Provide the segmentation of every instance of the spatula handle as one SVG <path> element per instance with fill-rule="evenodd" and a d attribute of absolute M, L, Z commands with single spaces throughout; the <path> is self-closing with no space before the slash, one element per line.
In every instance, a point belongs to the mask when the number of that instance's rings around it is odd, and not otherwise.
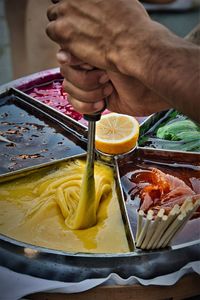
<path fill-rule="evenodd" d="M 94 114 L 88 115 L 90 114 L 84 114 L 83 116 L 86 121 L 90 122 L 91 121 L 95 122 L 100 120 L 101 116 L 101 112 L 100 114 L 99 112 Z"/>
<path fill-rule="evenodd" d="M 86 121 L 95 121 L 93 122 L 99 121 L 101 117 L 101 113 L 106 109 L 107 105 L 107 101 L 108 100 L 104 99 L 104 104 L 103 108 L 99 111 L 93 114 L 84 114 L 83 116 Z"/>

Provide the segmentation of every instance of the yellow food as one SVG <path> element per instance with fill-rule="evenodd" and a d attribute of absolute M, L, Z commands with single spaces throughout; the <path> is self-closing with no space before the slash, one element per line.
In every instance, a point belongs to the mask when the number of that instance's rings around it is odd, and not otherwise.
<path fill-rule="evenodd" d="M 95 144 L 97 149 L 103 152 L 110 154 L 121 154 L 129 151 L 135 147 L 136 145 L 139 134 L 139 124 L 137 120 L 133 117 L 126 115 L 114 113 L 110 113 L 102 116 L 100 121 L 97 122 L 96 127 L 96 139 Z"/>
<path fill-rule="evenodd" d="M 0 233 L 17 240 L 31 244 L 58 250 L 77 252 L 107 253 L 128 252 L 129 248 L 120 211 L 119 205 L 115 188 L 115 183 L 112 168 L 99 163 L 95 163 L 95 182 L 96 190 L 95 199 L 97 219 L 97 223 L 89 229 L 73 230 L 70 227 L 76 226 L 78 206 L 80 201 L 80 188 L 82 184 L 82 179 L 85 169 L 85 161 L 81 160 L 76 160 L 58 164 L 53 169 L 49 167 L 15 180 L 0 184 Z M 84 213 L 79 209 L 79 215 Z"/>

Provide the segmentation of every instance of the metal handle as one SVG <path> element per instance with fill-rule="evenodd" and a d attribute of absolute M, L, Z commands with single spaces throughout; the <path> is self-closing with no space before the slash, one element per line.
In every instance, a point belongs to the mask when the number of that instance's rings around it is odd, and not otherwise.
<path fill-rule="evenodd" d="M 83 116 L 85 120 L 89 122 L 91 121 L 95 122 L 100 120 L 101 116 L 101 113 L 106 109 L 107 105 L 107 99 L 104 99 L 104 104 L 103 108 L 99 111 L 93 114 L 84 114 Z"/>
<path fill-rule="evenodd" d="M 99 121 L 101 117 L 101 112 L 100 114 L 99 112 L 94 114 L 88 115 L 90 114 L 85 114 L 83 115 L 85 120 L 89 122 L 94 122 Z"/>

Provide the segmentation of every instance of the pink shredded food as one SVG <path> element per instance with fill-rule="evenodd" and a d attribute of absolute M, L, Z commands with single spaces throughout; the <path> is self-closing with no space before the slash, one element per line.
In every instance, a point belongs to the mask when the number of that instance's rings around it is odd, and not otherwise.
<path fill-rule="evenodd" d="M 63 91 L 62 84 L 62 80 L 58 81 L 54 81 L 38 86 L 32 88 L 31 90 L 27 91 L 27 94 L 36 99 L 52 107 L 77 121 L 78 121 L 82 124 L 87 126 L 87 122 L 83 117 L 83 115 L 74 110 L 74 109 L 68 100 L 68 95 L 67 93 Z M 139 123 L 143 122 L 145 118 L 145 117 L 136 117 Z M 108 114 L 110 111 L 106 109 L 103 113 L 104 114 Z"/>
<path fill-rule="evenodd" d="M 156 168 L 154 168 L 147 170 L 141 170 L 141 169 L 134 171 L 132 177 L 132 181 L 135 185 L 131 192 L 134 197 L 138 195 L 141 200 L 141 204 L 140 208 L 146 212 L 150 209 L 157 213 L 161 208 L 164 208 L 166 213 L 169 213 L 172 208 L 175 204 L 182 205 L 187 198 L 195 201 L 200 198 L 200 194 L 198 194 L 193 190 L 182 180 L 177 177 L 167 174 L 163 172 Z M 200 216 L 200 208 L 194 215 L 196 217 Z"/>
<path fill-rule="evenodd" d="M 47 83 L 49 84 L 35 87 L 30 91 L 28 93 L 30 96 L 44 103 L 69 116 L 77 121 L 81 120 L 82 119 L 82 115 L 74 110 L 72 106 L 68 101 L 67 93 L 64 92 L 62 88 L 62 82 L 58 81 L 54 81 L 56 82 Z"/>

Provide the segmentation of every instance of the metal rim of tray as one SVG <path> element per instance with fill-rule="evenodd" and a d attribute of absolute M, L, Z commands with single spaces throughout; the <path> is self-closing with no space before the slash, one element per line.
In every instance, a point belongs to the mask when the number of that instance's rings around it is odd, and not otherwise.
<path fill-rule="evenodd" d="M 132 276 L 136 276 L 145 279 L 149 279 L 175 272 L 179 270 L 190 262 L 200 261 L 200 241 L 196 241 L 182 246 L 161 250 L 147 252 L 139 250 L 131 253 L 121 254 L 98 254 L 76 253 L 69 253 L 33 246 L 29 244 L 19 242 L 7 237 L 0 236 L 0 265 L 21 273 L 51 280 L 74 282 L 79 282 L 86 279 L 97 278 L 105 278 L 112 273 L 116 273 L 123 278 L 128 278 Z M 29 249 L 28 254 L 26 254 L 27 248 Z M 30 249 L 34 250 L 32 255 Z"/>
<path fill-rule="evenodd" d="M 128 278 L 133 275 L 146 279 L 168 274 L 177 271 L 190 262 L 200 260 L 200 240 L 178 245 L 173 247 L 162 250 L 150 251 L 146 252 L 141 250 L 136 250 L 135 252 L 111 254 L 69 253 L 35 246 L 17 241 L 0 234 L 0 265 L 9 268 L 14 271 L 39 277 L 54 280 L 74 282 L 78 282 L 85 279 L 94 278 L 105 278 L 111 273 L 115 273 L 124 278 Z M 0 87 L 0 91 L 4 92 L 11 87 L 18 88 L 23 91 L 27 90 L 27 86 L 38 82 L 38 78 L 45 80 L 56 80 L 60 75 L 58 68 L 50 70 L 43 71 L 21 79 L 14 81 L 9 84 Z M 32 255 L 27 255 L 25 249 L 33 249 Z M 155 151 L 157 149 L 145 148 L 150 151 Z M 163 150 L 167 152 L 175 152 L 177 151 Z M 56 111 L 56 113 L 63 114 Z M 83 125 L 80 126 L 85 129 Z M 79 126 L 81 124 L 77 122 Z"/>

